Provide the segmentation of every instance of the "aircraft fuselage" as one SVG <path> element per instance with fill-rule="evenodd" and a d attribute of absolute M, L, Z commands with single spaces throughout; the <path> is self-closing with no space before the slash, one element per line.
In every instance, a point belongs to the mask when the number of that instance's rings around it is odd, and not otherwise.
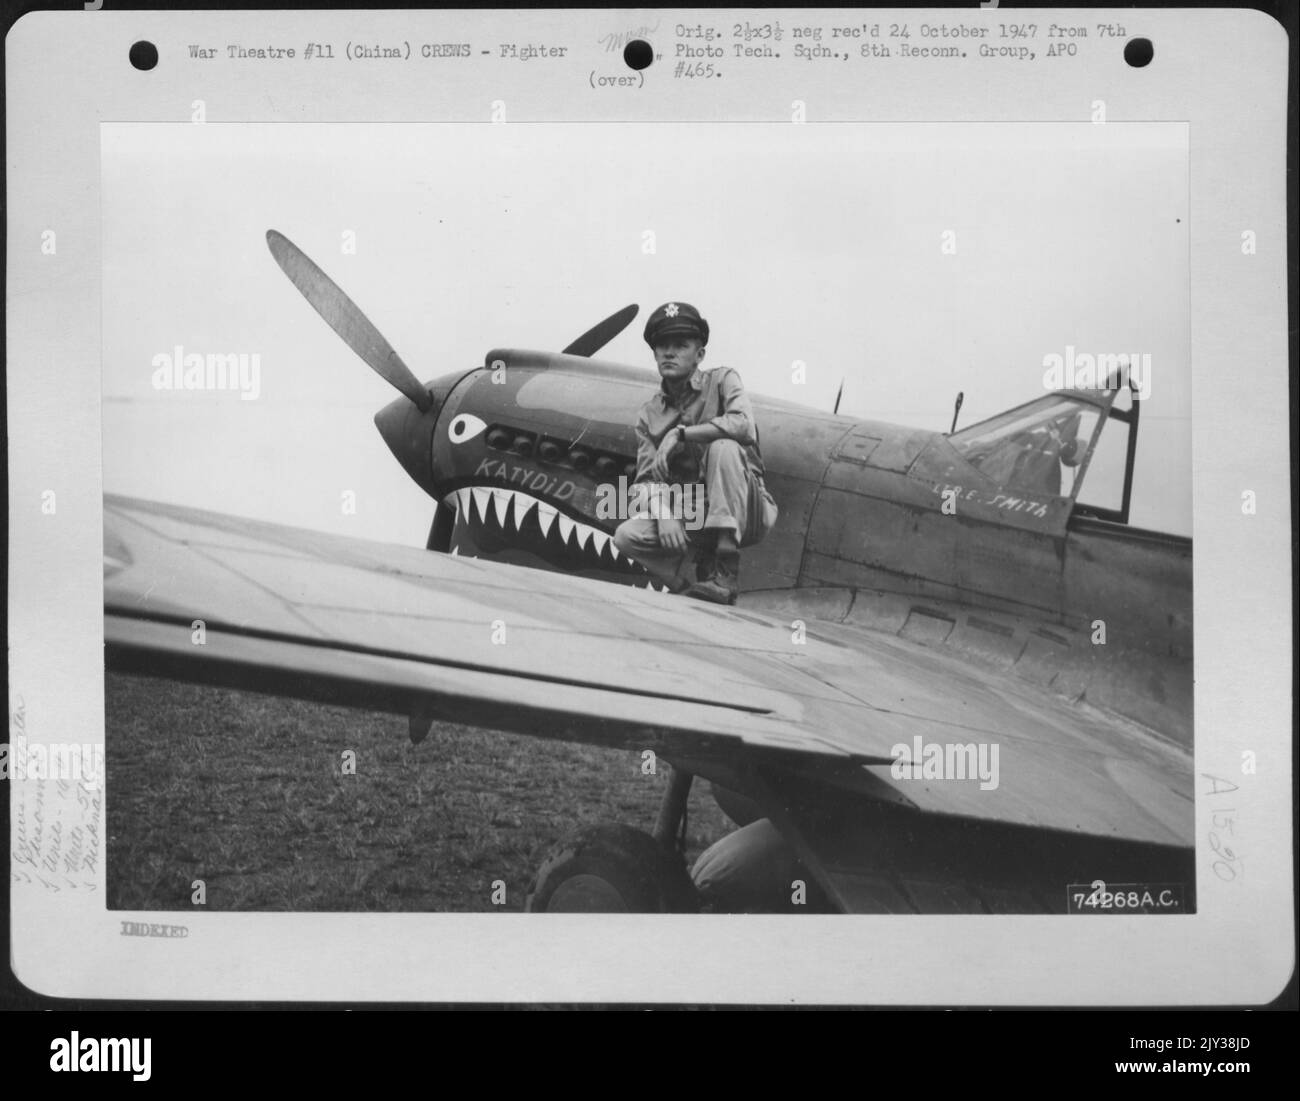
<path fill-rule="evenodd" d="M 779 521 L 762 543 L 743 552 L 742 600 L 797 613 L 829 605 L 834 618 L 959 647 L 999 664 L 1038 661 L 1064 689 L 1077 677 L 1077 694 L 1106 692 L 1105 703 L 1191 744 L 1191 540 L 1075 515 L 1072 496 L 1008 489 L 974 469 L 941 433 L 835 415 L 752 394 L 770 492 L 780 507 Z M 637 411 L 659 384 L 652 371 L 571 356 L 498 349 L 488 354 L 484 367 L 429 384 L 436 405 L 422 415 L 403 397 L 378 415 L 376 421 L 406 469 L 440 504 L 431 547 L 644 586 L 650 577 L 616 552 L 610 537 L 622 517 L 610 515 L 608 502 L 635 474 Z"/>

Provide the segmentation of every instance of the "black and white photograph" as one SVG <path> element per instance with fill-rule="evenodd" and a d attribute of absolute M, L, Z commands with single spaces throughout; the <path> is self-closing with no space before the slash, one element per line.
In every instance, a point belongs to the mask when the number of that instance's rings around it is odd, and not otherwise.
<path fill-rule="evenodd" d="M 196 893 L 210 909 L 842 913 L 1192 912 L 1192 578 L 1186 128 L 1176 125 L 836 126 L 117 126 L 104 129 L 104 436 L 109 906 L 130 910 L 183 908 Z"/>
<path fill-rule="evenodd" d="M 1261 12 L 1011 11 L 951 10 L 32 12 L 6 35 L 9 684 L 11 972 L 37 998 L 349 1005 L 1143 1007 L 1266 1004 L 1293 967 L 1292 535 L 1287 438 L 1286 32 Z"/>

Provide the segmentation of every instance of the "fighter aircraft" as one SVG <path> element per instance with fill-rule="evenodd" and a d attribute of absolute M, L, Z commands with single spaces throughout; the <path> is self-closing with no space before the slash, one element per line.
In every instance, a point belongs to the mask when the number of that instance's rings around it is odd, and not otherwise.
<path fill-rule="evenodd" d="M 617 554 L 601 488 L 634 476 L 634 414 L 659 381 L 652 371 L 593 358 L 635 316 L 636 306 L 616 312 L 557 353 L 495 348 L 476 366 L 421 382 L 341 288 L 282 234 L 267 232 L 271 254 L 308 302 L 400 396 L 374 417 L 395 458 L 436 505 L 426 549 L 392 546 L 120 497 L 105 497 L 105 637 L 109 668 L 383 710 L 406 716 L 413 741 L 441 720 L 656 754 L 673 772 L 653 831 L 612 823 L 571 839 L 538 871 L 530 910 L 692 911 L 700 904 L 681 857 L 682 818 L 692 780 L 707 779 L 737 823 L 765 816 L 792 850 L 822 910 L 859 913 L 1066 912 L 1089 907 L 1194 910 L 1190 540 L 1130 526 L 1140 398 L 1119 374 L 1094 387 L 1059 390 L 954 433 L 902 428 L 755 397 L 769 488 L 782 510 L 775 530 L 743 556 L 739 604 L 725 608 L 657 592 L 644 570 Z M 1117 497 L 1106 506 L 1082 496 L 1090 471 L 1108 453 Z M 192 644 L 201 619 L 207 644 Z"/>

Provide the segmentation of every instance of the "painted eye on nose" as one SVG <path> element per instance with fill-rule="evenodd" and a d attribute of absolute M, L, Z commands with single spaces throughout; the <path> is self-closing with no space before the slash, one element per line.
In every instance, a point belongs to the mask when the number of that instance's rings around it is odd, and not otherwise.
<path fill-rule="evenodd" d="M 482 433 L 487 426 L 484 421 L 473 415 L 465 413 L 457 415 L 452 421 L 448 430 L 448 436 L 451 443 L 456 444 L 464 443 Z"/>

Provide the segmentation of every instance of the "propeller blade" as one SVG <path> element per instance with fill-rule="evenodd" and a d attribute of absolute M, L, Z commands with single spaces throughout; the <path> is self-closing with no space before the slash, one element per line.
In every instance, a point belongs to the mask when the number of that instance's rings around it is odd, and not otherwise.
<path fill-rule="evenodd" d="M 564 348 L 562 354 L 589 357 L 593 355 L 620 334 L 637 315 L 639 308 L 635 303 L 611 315 L 584 333 Z"/>
<path fill-rule="evenodd" d="M 377 373 L 425 412 L 433 405 L 431 396 L 382 335 L 349 297 L 304 253 L 285 236 L 274 230 L 267 230 L 266 239 L 274 259 L 308 302 L 341 338 Z"/>
<path fill-rule="evenodd" d="M 440 502 L 436 504 L 435 513 L 427 539 L 426 548 L 432 551 L 447 552 L 450 547 L 456 519 L 455 511 Z"/>
<path fill-rule="evenodd" d="M 837 415 L 844 388 L 844 380 L 843 377 L 838 389 L 834 403 L 833 410 L 833 415 Z"/>

